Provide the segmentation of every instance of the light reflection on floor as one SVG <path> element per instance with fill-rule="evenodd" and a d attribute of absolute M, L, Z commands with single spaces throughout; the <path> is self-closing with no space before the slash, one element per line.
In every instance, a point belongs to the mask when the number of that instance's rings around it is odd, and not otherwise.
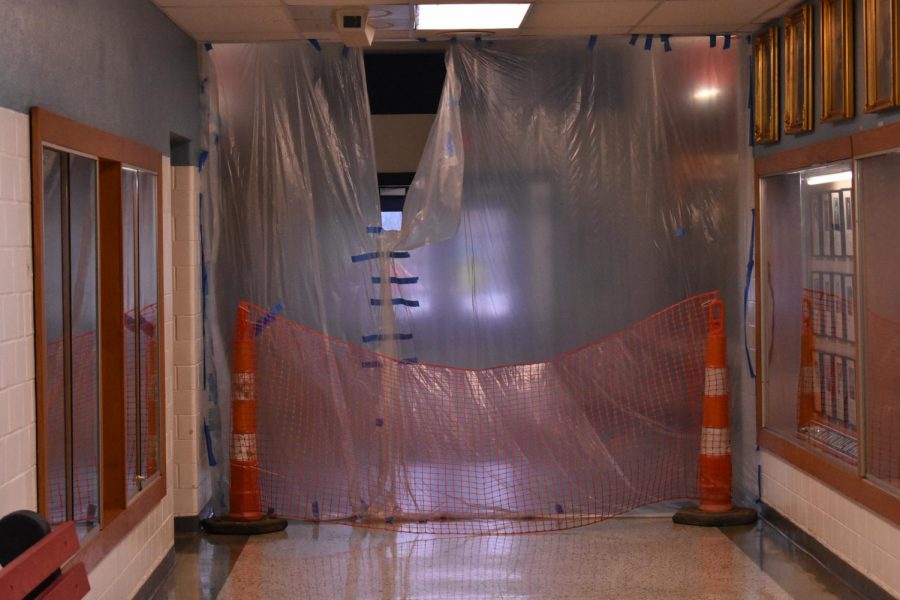
<path fill-rule="evenodd" d="M 802 562 L 765 538 L 773 537 L 762 526 L 743 528 L 743 544 L 754 538 L 759 552 L 769 552 L 779 567 L 771 577 L 735 542 L 718 530 L 678 526 L 663 518 L 621 518 L 562 532 L 500 536 L 443 536 L 398 533 L 338 525 L 292 523 L 286 532 L 251 538 L 178 535 L 176 572 L 157 598 L 348 598 L 651 598 L 655 600 L 674 598 L 856 598 L 823 569 Z"/>

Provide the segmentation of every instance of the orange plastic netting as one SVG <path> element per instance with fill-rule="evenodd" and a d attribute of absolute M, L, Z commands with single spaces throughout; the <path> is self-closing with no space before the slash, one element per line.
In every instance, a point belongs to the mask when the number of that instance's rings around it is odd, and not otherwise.
<path fill-rule="evenodd" d="M 706 292 L 654 314 L 630 328 L 546 362 L 474 370 L 399 361 L 322 334 L 253 306 L 250 317 L 256 325 L 255 347 L 259 474 L 262 509 L 297 520 L 331 520 L 405 531 L 441 533 L 523 532 L 561 529 L 588 524 L 649 504 L 670 499 L 697 497 L 707 315 L 704 305 L 717 296 Z"/>

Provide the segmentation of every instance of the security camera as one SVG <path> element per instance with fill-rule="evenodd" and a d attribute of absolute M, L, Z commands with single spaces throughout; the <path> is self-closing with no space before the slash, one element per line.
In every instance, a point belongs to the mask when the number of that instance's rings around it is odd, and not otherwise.
<path fill-rule="evenodd" d="M 334 11 L 335 24 L 339 35 L 344 44 L 349 47 L 367 47 L 371 45 L 374 38 L 375 30 L 368 20 L 368 8 L 363 7 L 361 8 L 342 8 Z"/>

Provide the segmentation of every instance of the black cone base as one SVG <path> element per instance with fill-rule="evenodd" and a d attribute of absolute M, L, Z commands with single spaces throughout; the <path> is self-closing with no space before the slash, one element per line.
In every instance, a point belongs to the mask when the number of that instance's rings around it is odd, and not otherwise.
<path fill-rule="evenodd" d="M 213 534 L 238 535 L 250 535 L 271 533 L 284 530 L 287 526 L 287 520 L 281 518 L 270 516 L 266 516 L 261 519 L 252 521 L 243 521 L 229 520 L 225 517 L 205 519 L 201 521 L 201 525 L 204 531 Z"/>
<path fill-rule="evenodd" d="M 673 522 L 677 524 L 711 527 L 746 525 L 756 523 L 758 516 L 756 510 L 751 508 L 735 507 L 727 512 L 713 512 L 703 511 L 696 507 L 682 508 L 674 514 L 672 518 Z"/>

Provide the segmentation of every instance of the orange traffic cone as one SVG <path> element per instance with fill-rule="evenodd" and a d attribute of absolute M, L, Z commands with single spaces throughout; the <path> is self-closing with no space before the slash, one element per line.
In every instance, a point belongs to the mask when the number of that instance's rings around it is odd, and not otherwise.
<path fill-rule="evenodd" d="M 283 530 L 288 525 L 286 520 L 265 514 L 261 510 L 258 471 L 256 402 L 256 371 L 249 303 L 241 302 L 238 309 L 233 346 L 232 398 L 232 425 L 230 471 L 231 475 L 230 500 L 230 512 L 222 519 L 207 519 L 201 522 L 205 530 L 211 533 L 234 534 L 247 534 L 266 533 Z"/>
<path fill-rule="evenodd" d="M 720 526 L 749 524 L 756 521 L 757 513 L 754 509 L 737 507 L 732 504 L 732 473 L 726 339 L 724 327 L 725 316 L 723 303 L 717 299 L 709 303 L 709 313 L 702 426 L 699 464 L 700 476 L 700 507 L 680 509 L 672 518 L 675 523 L 706 526 Z"/>

